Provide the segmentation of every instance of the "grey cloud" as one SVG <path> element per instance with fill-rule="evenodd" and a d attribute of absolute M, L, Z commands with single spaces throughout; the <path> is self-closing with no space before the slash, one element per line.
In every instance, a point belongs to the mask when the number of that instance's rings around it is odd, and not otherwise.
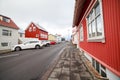
<path fill-rule="evenodd" d="M 33 21 L 38 22 L 40 23 L 45 22 L 49 24 L 52 24 L 56 25 L 57 29 L 61 28 L 65 28 L 63 27 L 67 25 L 70 26 L 72 26 L 73 13 L 74 9 L 74 0 L 0 0 L 0 14 L 2 14 L 8 16 L 12 18 L 16 21 L 17 24 L 18 22 L 18 26 L 20 26 L 26 23 L 25 27 L 29 22 Z M 52 29 L 52 25 L 50 26 Z"/>

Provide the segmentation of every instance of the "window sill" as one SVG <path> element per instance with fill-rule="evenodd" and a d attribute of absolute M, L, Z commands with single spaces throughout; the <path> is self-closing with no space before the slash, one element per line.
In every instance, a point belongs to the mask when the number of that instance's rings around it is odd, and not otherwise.
<path fill-rule="evenodd" d="M 98 42 L 105 43 L 105 37 L 101 38 L 88 38 L 88 40 L 86 41 L 91 42 Z"/>

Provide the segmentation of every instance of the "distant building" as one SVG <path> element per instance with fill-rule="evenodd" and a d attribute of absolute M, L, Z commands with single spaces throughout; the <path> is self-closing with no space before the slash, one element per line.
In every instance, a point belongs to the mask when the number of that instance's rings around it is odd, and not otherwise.
<path fill-rule="evenodd" d="M 73 27 L 76 27 L 77 30 L 73 36 L 77 36 L 78 37 L 78 41 L 77 45 L 79 46 L 80 51 L 84 53 L 84 54 L 92 64 L 94 68 L 98 71 L 98 73 L 104 77 L 110 78 L 108 79 L 111 80 L 120 80 L 120 0 L 75 0 L 75 8 L 73 22 Z"/>
<path fill-rule="evenodd" d="M 62 39 L 61 35 L 57 34 L 55 35 L 56 37 L 56 42 L 59 43 L 63 40 Z"/>
<path fill-rule="evenodd" d="M 77 46 L 77 45 L 79 41 L 78 42 L 78 37 L 77 28 L 75 26 L 72 30 L 72 43 Z"/>
<path fill-rule="evenodd" d="M 14 45 L 18 44 L 18 29 L 19 29 L 17 25 L 14 23 L 12 19 L 6 16 L 0 15 L 0 50 L 8 50 Z"/>
<path fill-rule="evenodd" d="M 48 40 L 48 34 L 47 30 L 43 28 L 43 27 L 38 24 L 36 24 L 32 22 L 33 23 L 29 23 L 31 24 L 26 28 L 25 33 L 25 37 L 28 38 L 38 38 L 40 40 Z"/>
<path fill-rule="evenodd" d="M 56 41 L 56 36 L 52 34 L 49 34 L 48 36 L 48 40 L 51 41 Z"/>
<path fill-rule="evenodd" d="M 18 30 L 19 39 L 20 38 L 25 38 L 25 31 L 20 29 L 21 30 Z"/>

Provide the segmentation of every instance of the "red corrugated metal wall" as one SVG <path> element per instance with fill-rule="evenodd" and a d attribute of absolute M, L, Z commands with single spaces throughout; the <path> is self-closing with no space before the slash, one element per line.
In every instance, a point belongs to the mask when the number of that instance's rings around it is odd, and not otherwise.
<path fill-rule="evenodd" d="M 96 42 L 87 42 L 87 32 L 86 19 L 85 17 L 82 21 L 84 32 L 84 41 L 82 42 L 80 42 L 80 47 L 84 49 L 84 50 L 88 52 L 93 56 L 98 59 L 100 63 L 101 63 L 105 66 L 109 68 L 110 70 L 114 72 L 118 75 L 120 76 L 120 0 L 102 0 L 103 14 L 104 22 L 105 42 L 106 43 Z"/>
<path fill-rule="evenodd" d="M 37 38 L 36 35 L 36 34 L 40 34 L 40 30 L 36 27 L 36 31 L 32 31 L 30 33 L 29 28 L 30 26 L 32 29 L 33 30 L 32 22 L 27 29 L 25 31 L 25 37 L 30 38 Z"/>
<path fill-rule="evenodd" d="M 43 33 L 41 34 L 47 35 L 47 38 L 42 38 L 40 35 L 39 39 L 40 40 L 48 40 L 48 36 L 48 32 L 46 32 L 42 30 L 40 30 L 40 34 Z"/>
<path fill-rule="evenodd" d="M 48 40 L 48 36 L 48 32 L 41 30 L 37 27 L 36 26 L 36 31 L 33 31 L 29 32 L 29 28 L 30 26 L 33 30 L 33 27 L 31 23 L 27 29 L 26 31 L 25 29 L 25 37 L 30 38 L 38 38 L 40 40 Z M 47 35 L 47 38 L 42 38 L 40 35 L 41 33 L 45 35 Z M 36 37 L 36 33 L 38 36 L 39 37 Z"/>

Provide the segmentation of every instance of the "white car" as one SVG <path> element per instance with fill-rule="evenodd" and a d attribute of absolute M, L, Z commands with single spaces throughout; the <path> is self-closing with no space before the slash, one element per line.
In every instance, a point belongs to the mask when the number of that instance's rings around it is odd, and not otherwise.
<path fill-rule="evenodd" d="M 46 46 L 50 46 L 50 41 L 46 40 L 42 40 L 43 45 Z"/>
<path fill-rule="evenodd" d="M 34 41 L 36 40 L 32 41 L 28 41 L 22 44 L 19 44 L 12 47 L 12 51 L 19 51 L 23 49 L 27 49 L 34 48 L 38 49 L 43 47 L 43 45 L 41 41 L 38 40 Z"/>

